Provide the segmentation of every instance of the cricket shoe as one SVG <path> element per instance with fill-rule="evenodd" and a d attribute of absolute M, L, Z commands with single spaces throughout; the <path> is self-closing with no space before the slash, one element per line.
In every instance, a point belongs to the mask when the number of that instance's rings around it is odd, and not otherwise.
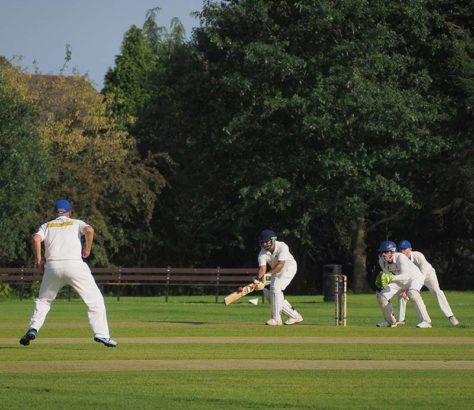
<path fill-rule="evenodd" d="M 269 319 L 266 323 L 266 325 L 273 326 L 281 326 L 283 324 L 281 318 L 280 320 L 276 320 L 273 318 Z"/>
<path fill-rule="evenodd" d="M 402 326 L 406 324 L 405 320 L 399 320 L 398 322 L 397 320 L 397 325 L 400 326 Z"/>
<path fill-rule="evenodd" d="M 458 326 L 460 322 L 459 321 L 454 315 L 453 315 L 449 317 L 449 319 L 452 325 L 454 326 Z"/>
<path fill-rule="evenodd" d="M 29 345 L 31 340 L 34 340 L 37 336 L 37 330 L 32 328 L 30 328 L 26 333 L 19 341 L 20 344 L 26 346 L 28 346 Z"/>
<path fill-rule="evenodd" d="M 384 322 L 377 323 L 376 326 L 379 327 L 397 327 L 397 323 L 394 323 L 392 324 L 386 321 L 382 321 Z"/>
<path fill-rule="evenodd" d="M 119 344 L 117 342 L 109 338 L 99 336 L 95 336 L 94 339 L 94 341 L 101 343 L 108 347 L 115 347 Z"/>
<path fill-rule="evenodd" d="M 291 325 L 299 323 L 303 321 L 303 316 L 302 318 L 301 314 L 297 313 L 297 317 L 295 318 L 290 318 L 286 321 L 283 323 L 286 325 Z"/>
<path fill-rule="evenodd" d="M 423 321 L 416 325 L 418 326 L 415 327 L 420 328 L 432 328 L 432 327 L 431 323 L 424 321 Z"/>

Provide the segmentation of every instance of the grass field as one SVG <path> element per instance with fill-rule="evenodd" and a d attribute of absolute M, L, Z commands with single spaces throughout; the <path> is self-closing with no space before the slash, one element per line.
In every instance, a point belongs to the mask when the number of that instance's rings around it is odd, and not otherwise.
<path fill-rule="evenodd" d="M 18 344 L 19 337 L 24 333 L 33 305 L 33 300 L 0 299 L 0 408 L 73 409 L 323 409 L 472 409 L 474 397 L 474 292 L 445 292 L 462 325 L 455 328 L 443 316 L 432 296 L 424 291 L 423 296 L 433 320 L 433 329 L 415 329 L 416 320 L 413 308 L 408 305 L 407 326 L 383 330 L 373 325 L 382 319 L 374 295 L 348 295 L 348 325 L 345 329 L 334 326 L 334 304 L 323 300 L 322 295 L 287 297 L 304 316 L 304 323 L 294 326 L 270 327 L 263 325 L 269 314 L 269 304 L 251 305 L 248 297 L 233 305 L 215 304 L 213 296 L 171 297 L 168 304 L 162 298 L 108 298 L 106 302 L 112 335 L 120 344 L 113 350 L 93 342 L 87 321 L 85 305 L 79 300 L 56 300 L 37 340 L 27 347 Z"/>

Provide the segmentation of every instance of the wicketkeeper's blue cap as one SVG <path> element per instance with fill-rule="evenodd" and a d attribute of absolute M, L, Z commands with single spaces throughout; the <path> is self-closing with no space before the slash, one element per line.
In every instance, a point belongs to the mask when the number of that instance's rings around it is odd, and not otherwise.
<path fill-rule="evenodd" d="M 407 240 L 402 240 L 400 243 L 399 241 L 398 248 L 401 250 L 409 248 L 413 248 L 412 247 L 411 243 Z"/>
<path fill-rule="evenodd" d="M 55 204 L 54 211 L 58 214 L 64 214 L 71 211 L 71 206 L 68 200 L 62 199 L 60 199 L 55 202 Z"/>

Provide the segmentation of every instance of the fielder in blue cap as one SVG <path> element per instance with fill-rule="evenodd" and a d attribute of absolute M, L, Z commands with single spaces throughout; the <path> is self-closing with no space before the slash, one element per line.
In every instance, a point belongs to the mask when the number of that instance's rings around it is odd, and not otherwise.
<path fill-rule="evenodd" d="M 72 211 L 71 206 L 69 201 L 65 199 L 58 199 L 55 203 L 55 205 L 54 210 L 56 214 L 61 215 L 67 214 L 67 213 Z"/>
<path fill-rule="evenodd" d="M 399 251 L 409 258 L 420 270 L 424 276 L 424 284 L 436 298 L 443 313 L 453 326 L 459 325 L 459 321 L 454 314 L 443 291 L 441 290 L 435 270 L 432 265 L 428 262 L 423 253 L 417 251 L 413 251 L 411 242 L 407 240 L 403 240 L 399 242 L 398 247 Z M 404 325 L 405 321 L 407 300 L 401 295 L 399 298 L 399 316 L 397 324 Z"/>
<path fill-rule="evenodd" d="M 94 230 L 92 226 L 81 220 L 71 218 L 71 203 L 65 199 L 60 199 L 55 202 L 54 211 L 58 217 L 41 225 L 38 231 L 31 237 L 36 264 L 44 273 L 27 332 L 20 339 L 20 344 L 27 346 L 36 338 L 45 321 L 47 315 L 60 289 L 67 285 L 71 286 L 80 296 L 87 306 L 89 323 L 94 335 L 94 340 L 108 347 L 116 347 L 118 343 L 110 338 L 105 305 L 103 297 L 92 275 L 89 266 L 82 260 L 90 255 L 94 236 Z M 84 248 L 81 242 L 81 236 L 85 238 Z M 44 260 L 42 256 L 42 242 L 44 246 Z"/>

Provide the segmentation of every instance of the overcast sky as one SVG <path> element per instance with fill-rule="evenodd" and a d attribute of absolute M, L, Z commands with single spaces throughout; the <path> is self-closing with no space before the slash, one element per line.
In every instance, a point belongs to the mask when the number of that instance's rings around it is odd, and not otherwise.
<path fill-rule="evenodd" d="M 113 66 L 115 57 L 119 52 L 124 35 L 131 25 L 142 27 L 146 13 L 150 9 L 157 7 L 162 8 L 157 17 L 157 24 L 169 28 L 172 17 L 178 17 L 185 27 L 187 37 L 190 37 L 192 28 L 199 24 L 198 20 L 190 16 L 191 11 L 201 11 L 203 0 L 0 0 L 0 54 L 10 60 L 16 56 L 21 56 L 21 61 L 15 59 L 14 63 L 25 68 L 30 72 L 38 71 L 45 74 L 58 74 L 65 62 L 66 45 L 69 44 L 72 55 L 64 74 L 70 74 L 75 67 L 81 74 L 88 74 L 98 90 L 102 89 L 104 76 L 108 68 Z"/>

